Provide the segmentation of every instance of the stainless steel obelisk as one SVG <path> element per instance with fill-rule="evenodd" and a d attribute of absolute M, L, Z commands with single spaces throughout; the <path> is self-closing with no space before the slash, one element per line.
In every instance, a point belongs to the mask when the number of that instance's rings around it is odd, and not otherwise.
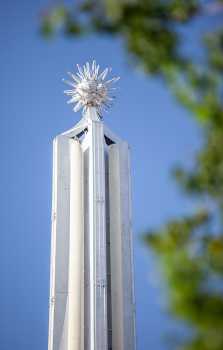
<path fill-rule="evenodd" d="M 76 103 L 74 110 L 83 109 L 83 116 L 79 123 L 71 129 L 55 138 L 53 149 L 53 194 L 52 217 L 51 270 L 50 293 L 49 331 L 49 341 L 48 350 L 135 350 L 135 307 L 133 281 L 133 270 L 131 216 L 130 173 L 129 150 L 127 143 L 114 136 L 104 124 L 101 117 L 103 108 L 109 107 L 111 100 L 112 84 L 119 79 L 105 80 L 108 69 L 99 74 L 99 66 L 93 61 L 92 65 L 87 64 L 82 68 L 78 67 L 76 75 L 69 73 L 73 81 L 66 82 L 73 88 L 64 92 L 71 96 L 70 103 Z"/>

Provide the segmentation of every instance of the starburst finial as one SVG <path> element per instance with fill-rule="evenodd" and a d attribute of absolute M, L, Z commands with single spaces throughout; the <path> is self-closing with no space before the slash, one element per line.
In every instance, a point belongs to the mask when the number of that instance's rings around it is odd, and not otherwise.
<path fill-rule="evenodd" d="M 100 66 L 96 64 L 96 61 L 93 61 L 91 65 L 87 62 L 83 67 L 77 66 L 78 72 L 75 74 L 68 72 L 69 75 L 72 79 L 72 81 L 63 81 L 73 88 L 70 90 L 66 90 L 63 92 L 72 98 L 66 103 L 74 103 L 75 105 L 73 109 L 76 112 L 83 108 L 83 112 L 86 112 L 89 107 L 94 107 L 96 110 L 99 118 L 102 118 L 102 114 L 103 110 L 107 111 L 111 107 L 114 97 L 111 93 L 115 88 L 111 85 L 118 81 L 120 77 L 115 77 L 106 81 L 105 79 L 108 73 L 111 72 L 111 68 L 106 68 L 103 72 L 99 73 Z"/>

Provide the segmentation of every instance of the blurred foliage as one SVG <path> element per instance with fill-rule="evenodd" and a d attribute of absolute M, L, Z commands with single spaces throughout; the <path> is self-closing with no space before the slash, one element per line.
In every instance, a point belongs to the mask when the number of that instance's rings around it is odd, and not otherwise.
<path fill-rule="evenodd" d="M 69 8 L 62 5 L 56 6 L 48 10 L 42 17 L 42 32 L 47 36 L 52 35 L 60 29 L 66 33 L 81 34 L 96 32 L 113 35 L 118 35 L 122 37 L 128 51 L 143 67 L 147 72 L 161 73 L 163 68 L 168 65 L 173 66 L 174 64 L 181 65 L 184 61 L 179 52 L 178 45 L 180 37 L 176 29 L 177 24 L 184 23 L 190 20 L 198 11 L 197 0 L 171 0 L 167 1 L 159 0 L 107 0 L 103 1 L 93 0 L 81 1 L 78 5 L 69 6 Z M 77 29 L 76 33 L 71 30 L 72 25 Z"/>
<path fill-rule="evenodd" d="M 223 26 L 214 31 L 210 27 L 210 32 L 203 35 L 203 40 L 200 44 L 204 51 L 202 60 L 197 61 L 196 57 L 185 56 L 183 48 L 185 37 L 180 29 L 185 28 L 202 16 L 223 14 L 223 1 L 171 0 L 89 0 L 68 6 L 62 5 L 49 9 L 42 19 L 42 32 L 48 38 L 59 31 L 76 37 L 93 33 L 121 37 L 132 63 L 140 67 L 146 73 L 162 79 L 171 90 L 179 103 L 185 107 L 200 124 L 203 135 L 203 144 L 198 152 L 190 169 L 175 168 L 173 173 L 179 184 L 186 194 L 196 197 L 206 203 L 203 210 L 193 213 L 189 216 L 170 221 L 158 230 L 146 234 L 143 239 L 155 254 L 167 287 L 169 309 L 172 315 L 186 322 L 192 329 L 191 336 L 179 344 L 177 349 L 194 350 L 223 350 L 223 344 L 223 105 L 222 101 L 223 87 L 222 81 L 223 69 Z"/>
<path fill-rule="evenodd" d="M 175 316 L 187 322 L 193 330 L 193 334 L 187 342 L 182 344 L 178 349 L 215 350 L 223 349 L 223 258 L 223 245 L 222 234 L 218 235 L 211 234 L 210 229 L 211 218 L 207 212 L 203 211 L 191 216 L 169 222 L 159 232 L 149 232 L 145 237 L 145 241 L 159 257 L 159 262 L 162 273 L 168 286 L 167 291 L 168 304 L 170 313 Z"/>

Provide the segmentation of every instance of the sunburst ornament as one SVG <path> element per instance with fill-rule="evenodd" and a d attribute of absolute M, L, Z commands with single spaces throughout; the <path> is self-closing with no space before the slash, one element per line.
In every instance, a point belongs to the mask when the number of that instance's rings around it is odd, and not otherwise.
<path fill-rule="evenodd" d="M 78 72 L 75 74 L 68 72 L 69 75 L 72 79 L 72 81 L 63 81 L 73 88 L 70 90 L 65 90 L 64 93 L 72 98 L 66 103 L 71 104 L 75 104 L 74 109 L 73 107 L 74 112 L 78 112 L 81 108 L 85 114 L 88 108 L 93 107 L 96 109 L 99 119 L 102 118 L 102 112 L 108 110 L 111 106 L 113 102 L 114 98 L 112 92 L 116 89 L 112 85 L 120 79 L 120 77 L 114 77 L 106 81 L 106 77 L 109 72 L 111 72 L 111 68 L 107 68 L 100 73 L 99 70 L 100 66 L 96 64 L 96 61 L 93 61 L 91 65 L 87 62 L 82 68 L 77 63 Z"/>

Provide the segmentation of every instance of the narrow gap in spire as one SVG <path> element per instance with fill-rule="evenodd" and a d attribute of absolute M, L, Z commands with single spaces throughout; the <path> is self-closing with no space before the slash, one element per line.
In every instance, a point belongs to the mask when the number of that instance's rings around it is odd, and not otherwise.
<path fill-rule="evenodd" d="M 112 145 L 110 144 L 115 144 L 115 142 L 105 135 L 104 134 L 105 141 L 108 146 Z"/>

